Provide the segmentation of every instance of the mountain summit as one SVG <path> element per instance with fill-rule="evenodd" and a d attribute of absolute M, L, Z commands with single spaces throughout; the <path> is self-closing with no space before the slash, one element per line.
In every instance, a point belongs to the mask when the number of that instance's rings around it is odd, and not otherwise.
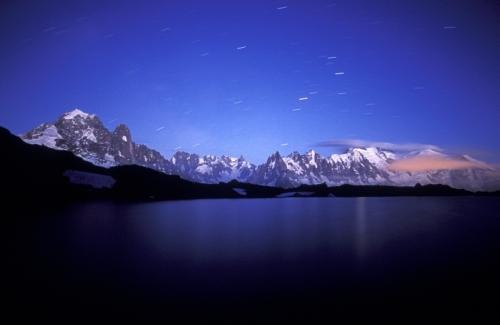
<path fill-rule="evenodd" d="M 83 112 L 78 109 L 62 114 L 59 119 L 52 123 L 45 123 L 23 135 L 22 139 L 28 143 L 44 145 L 56 149 L 67 150 L 98 166 L 109 167 L 120 165 L 135 164 L 150 168 L 167 173 L 172 172 L 172 166 L 169 160 L 165 159 L 160 153 L 145 146 L 134 143 L 129 128 L 121 123 L 112 133 L 105 127 L 99 118 L 94 115 Z"/>
<path fill-rule="evenodd" d="M 185 179 L 197 182 L 208 183 L 227 182 L 234 179 L 243 182 L 288 188 L 295 187 L 304 184 L 308 185 L 324 183 L 331 186 L 344 184 L 361 185 L 389 185 L 412 186 L 416 184 L 442 184 L 474 191 L 498 189 L 500 183 L 497 171 L 486 168 L 468 168 L 449 170 L 444 169 L 438 170 L 411 172 L 395 171 L 390 168 L 390 164 L 400 159 L 416 157 L 451 157 L 443 153 L 431 150 L 425 150 L 402 155 L 375 147 L 359 148 L 350 148 L 344 153 L 323 157 L 312 149 L 304 154 L 293 152 L 285 157 L 277 151 L 258 167 L 242 158 L 208 155 L 204 156 L 178 151 L 169 159 L 149 147 L 133 142 L 132 133 L 126 125 L 121 124 L 111 131 L 106 128 L 97 116 L 76 109 L 61 115 L 54 123 L 45 123 L 20 136 L 25 142 L 73 152 L 78 156 L 96 165 L 106 167 L 135 164 L 170 174 L 178 175 Z M 461 160 L 474 162 L 479 166 L 484 164 L 467 156 L 461 156 Z"/>

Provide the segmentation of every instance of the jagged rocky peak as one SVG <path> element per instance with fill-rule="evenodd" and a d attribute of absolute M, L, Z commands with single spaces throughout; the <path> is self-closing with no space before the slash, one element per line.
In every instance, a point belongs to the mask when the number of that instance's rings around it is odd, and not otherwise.
<path fill-rule="evenodd" d="M 55 149 L 71 151 L 78 156 L 97 165 L 107 167 L 126 164 L 137 164 L 170 173 L 171 169 L 168 162 L 161 154 L 144 146 L 140 146 L 133 143 L 131 133 L 129 129 L 126 125 L 121 124 L 112 132 L 106 128 L 96 115 L 87 113 L 79 109 L 75 109 L 61 115 L 54 123 L 45 123 L 22 136 L 23 140 L 29 143 L 47 146 Z"/>
<path fill-rule="evenodd" d="M 294 160 L 296 160 L 300 159 L 301 155 L 298 151 L 294 151 L 292 152 L 286 157 L 291 158 Z"/>
<path fill-rule="evenodd" d="M 243 158 L 243 156 L 238 157 L 240 158 L 223 155 L 222 154 L 221 159 L 224 163 L 225 164 L 230 167 L 241 167 L 244 165 L 250 164 Z"/>
<path fill-rule="evenodd" d="M 239 155 L 241 156 L 237 159 L 238 166 L 245 167 L 243 168 L 255 169 L 255 165 L 250 162 L 249 161 L 245 159 L 243 155 Z"/>
<path fill-rule="evenodd" d="M 71 131 L 75 133 L 74 131 L 89 129 L 97 129 L 100 131 L 106 131 L 109 135 L 109 131 L 105 128 L 103 124 L 97 116 L 93 114 L 86 113 L 79 109 L 75 109 L 61 115 L 53 124 L 60 129 L 60 132 Z"/>
<path fill-rule="evenodd" d="M 80 118 L 81 119 L 95 118 L 96 116 L 93 114 L 89 114 L 84 112 L 77 108 L 74 109 L 74 110 L 64 113 L 61 117 L 61 119 L 69 120 L 76 119 Z"/>
<path fill-rule="evenodd" d="M 199 156 L 195 154 L 191 154 L 187 152 L 183 151 L 176 151 L 173 156 L 172 158 L 172 162 L 175 164 L 179 163 L 183 161 L 189 161 L 194 160 L 198 161 L 199 160 Z"/>
<path fill-rule="evenodd" d="M 224 155 L 223 154 L 220 158 L 225 162 L 229 164 L 229 163 L 237 161 L 237 158 L 232 157 Z"/>
<path fill-rule="evenodd" d="M 175 173 L 186 179 L 195 180 L 195 179 L 192 175 L 198 166 L 204 162 L 203 158 L 202 158 L 195 154 L 191 154 L 183 151 L 177 151 L 171 159 L 171 163 L 175 169 Z"/>
<path fill-rule="evenodd" d="M 317 167 L 318 162 L 323 158 L 317 153 L 317 152 L 313 150 L 309 150 L 306 154 L 307 159 L 308 157 L 309 164 L 315 166 L 313 167 Z"/>
<path fill-rule="evenodd" d="M 122 141 L 127 143 L 131 143 L 132 142 L 132 138 L 130 130 L 127 126 L 123 124 L 119 124 L 115 129 L 113 132 L 113 134 L 114 136 L 119 138 Z"/>
<path fill-rule="evenodd" d="M 282 157 L 279 151 L 274 152 L 271 156 L 268 156 L 270 157 L 266 160 L 269 162 L 278 161 L 278 160 L 282 160 Z"/>
<path fill-rule="evenodd" d="M 284 160 L 279 151 L 277 151 L 274 153 L 268 158 L 266 163 L 264 164 L 267 169 L 271 168 L 271 169 L 275 168 L 282 169 L 286 169 L 286 164 Z"/>
<path fill-rule="evenodd" d="M 205 155 L 201 158 L 200 159 L 200 163 L 204 162 L 207 163 L 211 163 L 215 162 L 219 160 L 219 158 L 214 155 Z M 221 160 L 226 162 L 227 160 L 228 162 L 229 158 L 225 156 L 221 156 Z"/>
<path fill-rule="evenodd" d="M 70 151 L 83 158 L 93 163 L 104 166 L 112 165 L 111 161 L 106 159 L 106 148 L 110 142 L 111 136 L 109 132 L 95 115 L 86 113 L 78 109 L 73 110 L 63 114 L 53 123 L 45 123 L 22 136 L 25 141 L 29 143 L 47 146 L 55 149 L 66 150 Z"/>
<path fill-rule="evenodd" d="M 243 155 L 238 156 L 240 157 L 227 157 L 226 160 L 229 165 L 234 166 L 240 168 L 254 168 L 254 166 L 243 157 Z"/>
<path fill-rule="evenodd" d="M 135 148 L 129 128 L 123 124 L 119 124 L 112 133 L 112 137 L 111 150 L 116 157 L 116 161 L 120 164 L 132 164 L 136 163 Z"/>

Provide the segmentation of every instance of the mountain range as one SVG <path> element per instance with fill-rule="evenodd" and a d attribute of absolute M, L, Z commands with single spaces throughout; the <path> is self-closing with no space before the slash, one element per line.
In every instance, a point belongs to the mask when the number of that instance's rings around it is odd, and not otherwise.
<path fill-rule="evenodd" d="M 20 136 L 26 143 L 42 145 L 53 149 L 69 151 L 97 166 L 108 167 L 127 165 L 137 165 L 149 168 L 171 175 L 177 175 L 187 180 L 200 183 L 211 183 L 228 182 L 232 180 L 259 185 L 287 188 L 293 188 L 302 185 L 325 184 L 329 186 L 336 186 L 344 184 L 363 185 L 413 186 L 417 184 L 441 184 L 472 191 L 488 191 L 500 188 L 499 172 L 489 167 L 478 167 L 411 172 L 391 170 L 390 166 L 394 161 L 415 157 L 430 157 L 447 158 L 451 156 L 440 151 L 429 149 L 402 154 L 374 147 L 350 148 L 344 153 L 323 157 L 312 149 L 304 154 L 293 152 L 285 156 L 275 151 L 263 164 L 255 165 L 241 157 L 235 157 L 207 155 L 201 156 L 197 154 L 178 151 L 170 158 L 166 158 L 159 152 L 144 145 L 135 143 L 130 130 L 126 125 L 120 124 L 112 131 L 108 130 L 97 116 L 77 109 L 62 115 L 55 122 L 45 123 Z M 471 157 L 465 155 L 452 158 L 467 162 L 478 162 Z"/>

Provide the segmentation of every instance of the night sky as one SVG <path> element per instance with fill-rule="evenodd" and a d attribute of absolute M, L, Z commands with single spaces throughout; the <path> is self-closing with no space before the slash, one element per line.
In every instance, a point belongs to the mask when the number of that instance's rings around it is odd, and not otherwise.
<path fill-rule="evenodd" d="M 398 144 L 417 143 L 434 145 L 451 152 L 466 153 L 493 163 L 500 163 L 500 2 L 494 1 L 190 1 L 155 1 L 2 1 L 0 11 L 0 124 L 15 133 L 23 133 L 43 122 L 53 121 L 63 113 L 77 107 L 84 111 L 97 114 L 109 129 L 123 122 L 130 127 L 135 142 L 146 144 L 169 157 L 177 150 L 206 154 L 243 156 L 259 164 L 275 150 L 285 153 L 315 149 L 324 155 L 340 149 L 332 147 L 320 147 L 319 143 L 333 140 L 339 143 L 353 139 L 388 142 Z"/>

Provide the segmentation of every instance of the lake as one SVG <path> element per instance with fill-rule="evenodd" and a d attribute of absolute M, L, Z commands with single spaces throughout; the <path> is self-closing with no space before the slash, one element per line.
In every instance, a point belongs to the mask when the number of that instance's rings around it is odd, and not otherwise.
<path fill-rule="evenodd" d="M 475 321 L 491 319 L 498 302 L 500 247 L 500 199 L 492 197 L 403 197 L 399 198 L 310 198 L 201 200 L 132 204 L 101 202 L 76 204 L 31 215 L 11 213 L 5 236 L 7 240 L 7 288 L 13 310 L 21 306 L 30 313 L 20 312 L 16 316 L 51 320 L 105 317 L 110 320 L 159 319 L 261 323 L 302 319 L 313 322 L 325 317 L 333 319 L 383 316 L 423 317 L 431 312 L 446 318 L 471 316 Z"/>

